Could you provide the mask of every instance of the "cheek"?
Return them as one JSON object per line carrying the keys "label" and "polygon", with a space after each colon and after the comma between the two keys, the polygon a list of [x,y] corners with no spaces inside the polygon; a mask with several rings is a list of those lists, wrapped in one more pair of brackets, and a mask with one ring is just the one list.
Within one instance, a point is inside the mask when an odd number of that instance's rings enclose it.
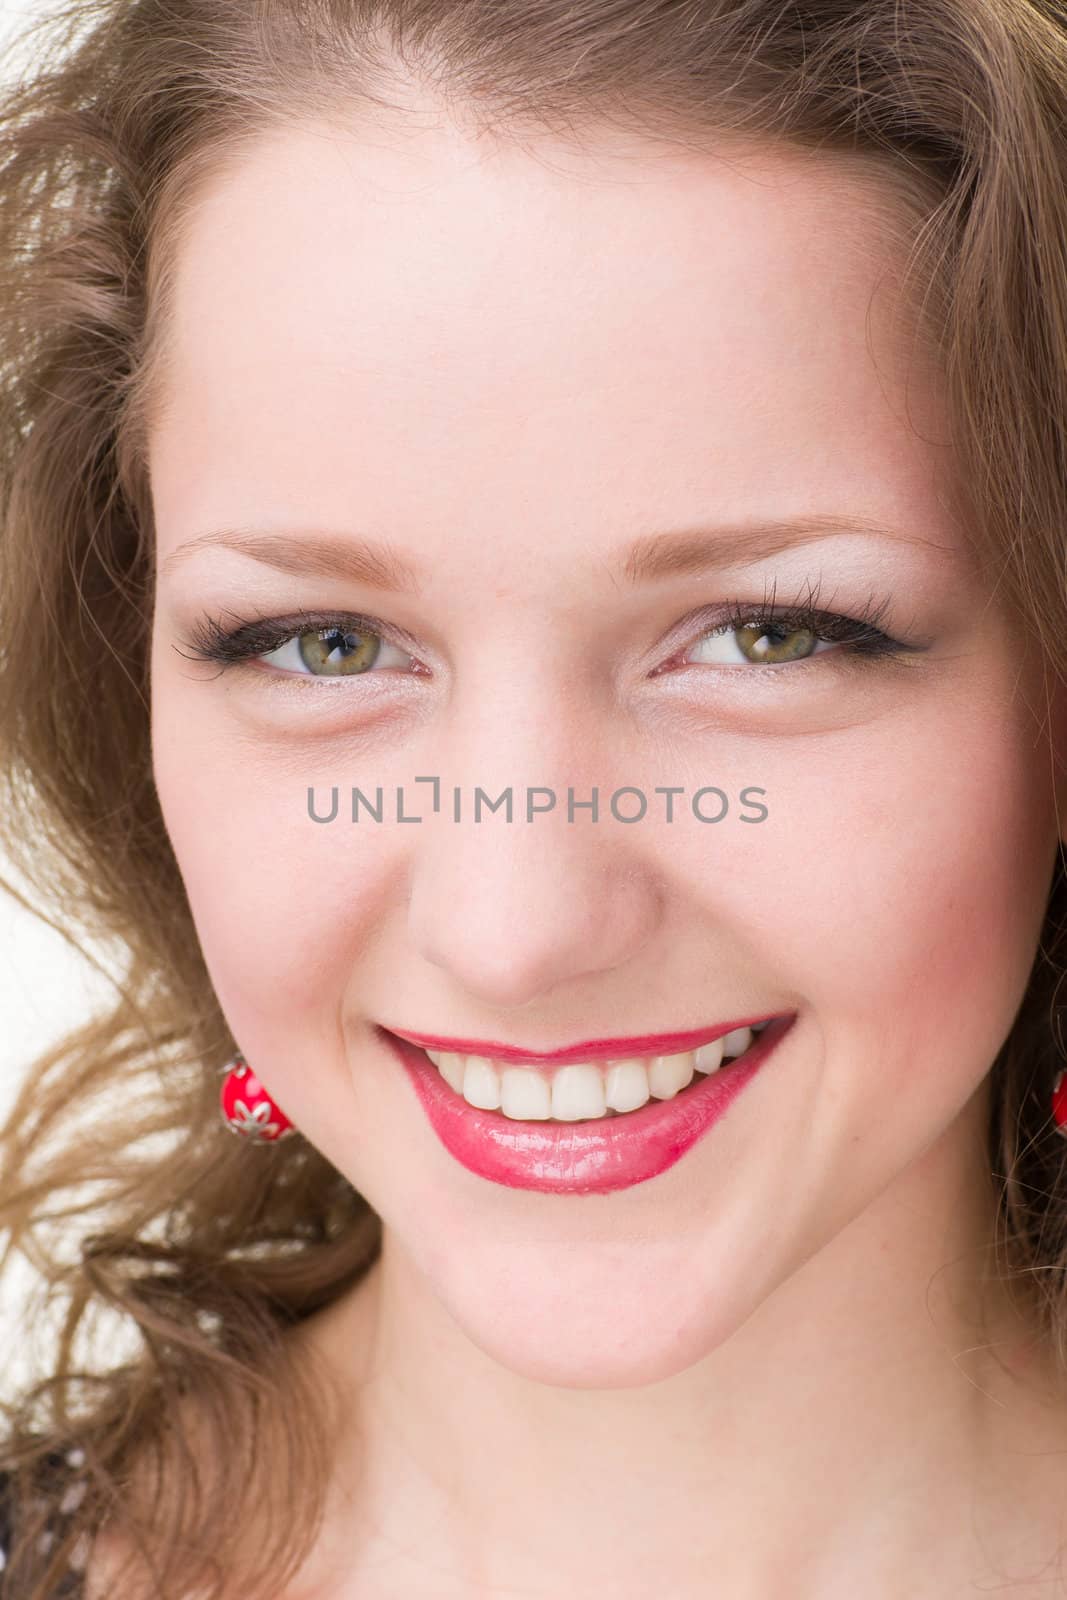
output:
{"label": "cheek", "polygon": [[[1033,963],[1055,860],[1057,828],[1050,792],[1048,755],[1023,720],[957,705],[952,713],[910,718],[897,741],[875,726],[849,735],[847,767],[814,757],[807,773],[779,771],[783,820],[761,879],[776,913],[764,936],[773,972],[805,999],[821,1037],[827,1083],[857,1127],[882,1111],[927,1124],[954,1115],[988,1070],[1014,1019]],[[910,1082],[922,1091],[910,1101],[896,1092]]]}
{"label": "cheek", "polygon": [[322,781],[316,756],[279,758],[248,747],[229,730],[215,737],[206,719],[196,723],[195,739],[160,721],[154,740],[154,771],[159,798],[213,986],[238,1045],[282,1100],[287,1076],[314,1061],[341,1059],[341,1029],[354,1004],[350,990],[365,971],[370,943],[378,939],[395,879],[390,869],[389,831],[379,826],[344,826],[346,789],[340,790],[338,819],[331,825],[316,824],[308,814],[307,788],[314,784],[317,811],[325,815],[338,763],[331,763],[331,781]]}

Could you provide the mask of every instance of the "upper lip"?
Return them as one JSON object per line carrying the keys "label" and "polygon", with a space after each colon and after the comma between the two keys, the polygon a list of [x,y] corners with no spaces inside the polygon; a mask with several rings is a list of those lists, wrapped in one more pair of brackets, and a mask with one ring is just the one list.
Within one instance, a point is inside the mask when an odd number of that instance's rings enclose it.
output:
{"label": "upper lip", "polygon": [[535,1062],[557,1064],[605,1059],[672,1054],[693,1050],[736,1029],[769,1021],[778,1013],[749,1015],[692,1030],[587,1040],[559,1048],[536,1051],[494,1041],[417,1033],[395,1028],[384,1030],[418,1046],[450,1053],[480,1056],[495,1060],[517,1063]]}

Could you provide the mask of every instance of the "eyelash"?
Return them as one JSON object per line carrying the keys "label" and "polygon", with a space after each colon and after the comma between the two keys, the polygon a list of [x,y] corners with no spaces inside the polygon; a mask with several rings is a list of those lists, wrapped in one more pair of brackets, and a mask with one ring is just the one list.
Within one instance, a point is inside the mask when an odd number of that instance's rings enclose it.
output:
{"label": "eyelash", "polygon": [[[779,607],[774,604],[773,593],[758,604],[730,601],[725,613],[719,608],[709,608],[688,621],[688,628],[705,621],[695,638],[688,639],[680,653],[685,654],[711,637],[723,635],[745,627],[788,634],[794,631],[809,631],[818,643],[829,642],[846,646],[844,650],[819,654],[845,655],[858,662],[894,659],[926,649],[926,644],[902,640],[884,631],[879,625],[892,604],[889,596],[879,600],[872,594],[863,606],[848,615],[819,608],[816,603],[821,589],[821,582],[809,588],[807,599]],[[765,663],[773,668],[802,666],[816,658],[814,654],[783,663]],[[677,653],[658,671],[678,662]],[[745,663],[740,670],[749,672],[756,663]]]}
{"label": "eyelash", "polygon": [[239,665],[260,655],[270,653],[306,633],[336,631],[369,633],[410,653],[414,641],[406,639],[374,618],[354,613],[313,612],[300,610],[288,617],[244,620],[236,629],[226,630],[221,621],[206,617],[199,619],[185,642],[189,648],[178,652],[198,659],[212,661],[224,667]]}
{"label": "eyelash", "polygon": [[[818,608],[815,604],[820,589],[817,584],[805,601],[778,608],[770,598],[756,605],[730,601],[725,615],[720,607],[710,607],[686,624],[690,630],[704,619],[706,623],[671,659],[655,670],[659,673],[711,636],[724,634],[746,626],[789,633],[795,630],[809,630],[818,642],[833,642],[847,647],[843,650],[819,654],[846,655],[858,660],[886,659],[923,650],[927,646],[894,638],[878,626],[890,604],[889,598],[877,602],[873,596],[855,613],[847,615]],[[207,616],[197,621],[179,654],[229,667],[246,663],[261,655],[268,654],[306,633],[336,631],[369,633],[411,654],[416,641],[385,626],[376,618],[359,614],[300,611],[288,617],[249,619],[230,631],[221,621]],[[766,663],[770,667],[799,666],[815,658],[811,656],[784,663]],[[282,674],[286,676],[318,677],[322,674]],[[745,664],[740,670],[751,671],[756,663]],[[709,611],[715,611],[714,621],[707,620]]]}

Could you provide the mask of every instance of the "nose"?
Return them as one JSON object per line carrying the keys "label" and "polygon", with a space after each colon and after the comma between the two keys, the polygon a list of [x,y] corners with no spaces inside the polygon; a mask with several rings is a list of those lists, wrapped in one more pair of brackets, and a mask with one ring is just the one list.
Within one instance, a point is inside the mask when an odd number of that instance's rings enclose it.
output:
{"label": "nose", "polygon": [[[599,793],[598,821],[581,809],[568,821],[567,787],[555,787],[555,808],[526,820],[526,790],[516,786],[514,820],[483,810],[480,822],[473,819],[473,789],[462,789],[463,821],[451,821],[451,797],[442,790],[442,813],[413,865],[408,917],[409,936],[420,956],[444,971],[470,997],[492,1008],[511,1009],[531,1005],[566,981],[630,967],[654,934],[661,916],[661,887],[650,852],[634,837],[648,822],[618,823],[608,809],[609,794]],[[591,799],[591,792],[575,792],[574,800]]]}

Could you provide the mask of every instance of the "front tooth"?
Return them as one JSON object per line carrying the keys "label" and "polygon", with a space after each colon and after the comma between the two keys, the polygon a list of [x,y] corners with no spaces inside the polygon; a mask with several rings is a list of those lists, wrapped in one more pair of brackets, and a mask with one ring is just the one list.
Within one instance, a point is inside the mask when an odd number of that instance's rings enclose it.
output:
{"label": "front tooth", "polygon": [[648,1071],[650,1094],[660,1099],[671,1098],[688,1085],[694,1074],[694,1053],[690,1051],[672,1055],[658,1056],[651,1061]]}
{"label": "front tooth", "polygon": [[728,1033],[722,1040],[724,1056],[736,1057],[749,1047],[752,1037],[752,1030],[747,1026],[743,1026]]}
{"label": "front tooth", "polygon": [[722,1035],[715,1040],[701,1045],[695,1052],[695,1070],[705,1074],[713,1073],[721,1064],[724,1053],[724,1041]]}
{"label": "front tooth", "polygon": [[606,1070],[605,1093],[606,1108],[621,1112],[636,1110],[650,1099],[649,1076],[643,1058],[627,1058],[614,1063]]}
{"label": "front tooth", "polygon": [[501,1086],[498,1073],[490,1060],[476,1055],[468,1055],[466,1059],[462,1087],[462,1094],[469,1104],[481,1109],[493,1110],[501,1108]]}
{"label": "front tooth", "polygon": [[604,1077],[598,1068],[586,1063],[572,1063],[558,1069],[553,1077],[551,1087],[551,1117],[558,1120],[574,1120],[604,1116],[606,1109]]}
{"label": "front tooth", "polygon": [[552,1115],[550,1083],[540,1072],[507,1066],[500,1075],[501,1093],[500,1107],[505,1115],[515,1119],[547,1119]]}

